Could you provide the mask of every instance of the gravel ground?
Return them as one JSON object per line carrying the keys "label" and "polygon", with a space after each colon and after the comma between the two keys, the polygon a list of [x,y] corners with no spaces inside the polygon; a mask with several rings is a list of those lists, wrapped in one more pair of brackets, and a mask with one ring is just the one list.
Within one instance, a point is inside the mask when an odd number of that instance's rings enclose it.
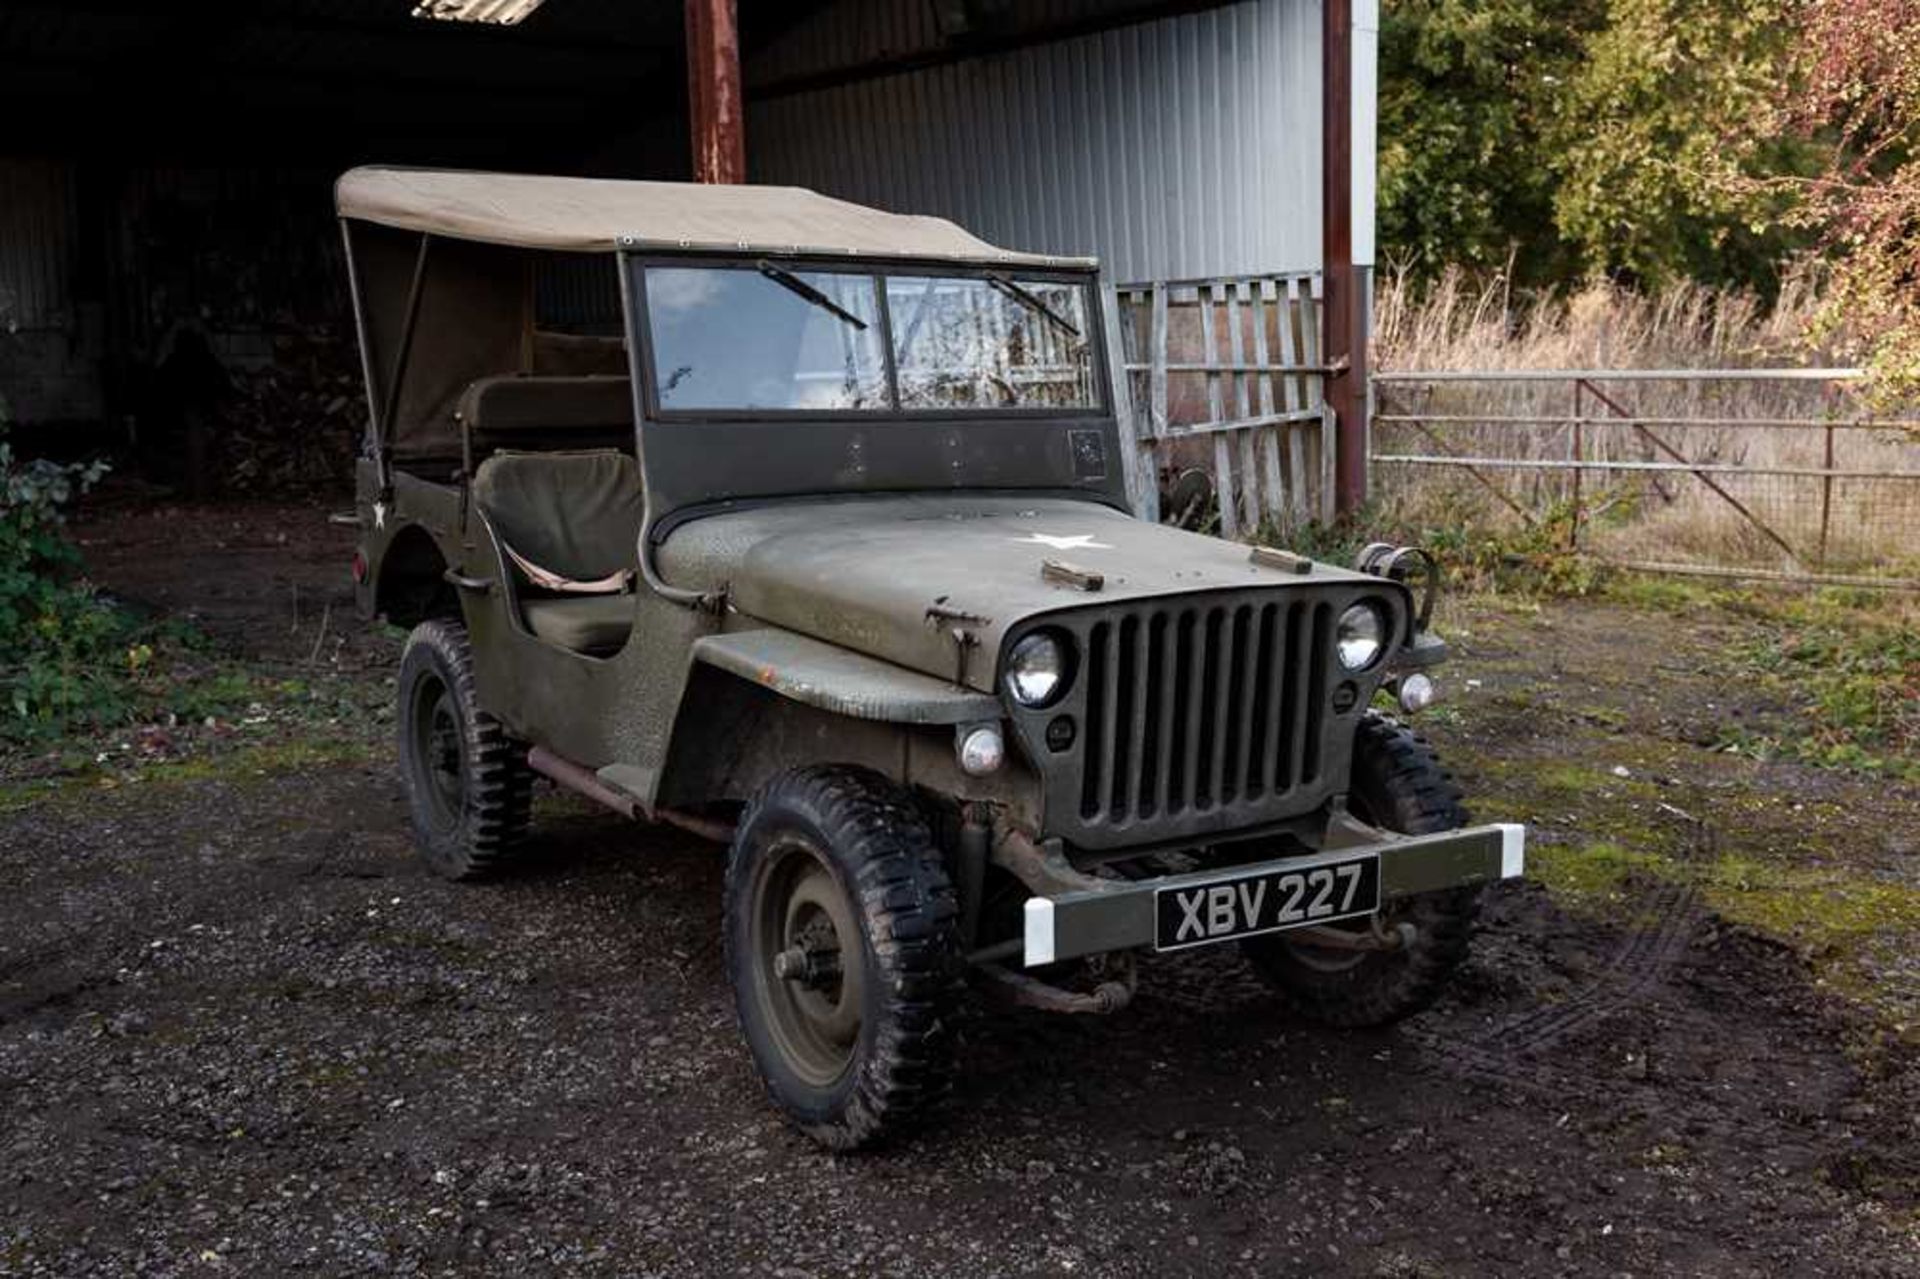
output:
{"label": "gravel ground", "polygon": [[1443,1005],[1392,1030],[1347,1035],[1292,1024],[1233,954],[1214,952],[1146,962],[1135,1006],[1108,1020],[967,1007],[958,1093],[920,1136],[874,1155],[831,1156],[787,1130],[765,1102],[736,1033],[719,951],[720,850],[678,833],[633,828],[548,797],[529,866],[494,885],[439,883],[411,856],[394,771],[380,760],[304,771],[221,770],[45,799],[0,818],[0,1275],[374,1273],[1340,1275],[1919,1275],[1920,1076],[1909,1056],[1859,1053],[1877,1027],[1818,987],[1802,955],[1716,920],[1683,888],[1652,884],[1605,919],[1571,915],[1527,883],[1492,894],[1473,960]]}
{"label": "gravel ground", "polygon": [[1705,927],[1638,989],[1630,1017],[1608,1008],[1541,1043],[1502,1040],[1501,1027],[1635,984],[1658,948],[1560,916],[1537,889],[1501,893],[1457,1000],[1395,1031],[1350,1036],[1289,1026],[1236,959],[1217,956],[1148,965],[1137,1006],[1109,1021],[976,1009],[966,1020],[963,1085],[938,1122],[908,1145],[872,1156],[831,1157],[783,1128],[763,1100],[735,1034],[716,943],[720,858],[714,847],[579,816],[548,816],[533,867],[499,884],[465,889],[434,881],[409,856],[399,795],[383,768],[121,791],[105,802],[43,805],[11,820],[1,887],[7,941],[0,961],[1,1271],[26,1274],[318,1271],[322,1273],[597,1271],[611,1274],[1272,1273],[1917,1273],[1913,1241],[1884,1203],[1852,1189],[1914,1137],[1912,1112],[1873,1101],[1787,953]]}

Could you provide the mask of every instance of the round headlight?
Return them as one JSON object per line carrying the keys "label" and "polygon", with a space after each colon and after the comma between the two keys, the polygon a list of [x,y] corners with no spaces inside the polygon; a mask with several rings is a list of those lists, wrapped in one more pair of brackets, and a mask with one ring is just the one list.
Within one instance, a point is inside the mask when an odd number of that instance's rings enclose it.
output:
{"label": "round headlight", "polygon": [[1371,665],[1381,653],[1387,625],[1381,612],[1374,604],[1360,602],[1343,611],[1338,623],[1336,645],[1339,662],[1345,670],[1358,671]]}
{"label": "round headlight", "polygon": [[1038,632],[1024,638],[1015,644],[1009,655],[1005,676],[1006,685],[1014,700],[1024,707],[1035,709],[1050,705],[1064,693],[1069,674],[1067,649],[1057,638],[1047,632]]}

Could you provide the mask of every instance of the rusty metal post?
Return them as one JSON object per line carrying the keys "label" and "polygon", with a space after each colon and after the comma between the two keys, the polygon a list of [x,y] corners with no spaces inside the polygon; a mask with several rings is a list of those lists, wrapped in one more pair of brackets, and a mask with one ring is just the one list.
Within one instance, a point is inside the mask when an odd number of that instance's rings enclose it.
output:
{"label": "rusty metal post", "polygon": [[1360,312],[1352,253],[1352,0],[1324,0],[1322,40],[1322,258],[1325,344],[1322,358],[1332,370],[1326,377],[1326,399],[1335,416],[1335,511],[1341,517],[1356,512],[1367,498],[1366,424],[1363,417],[1367,379],[1365,342],[1357,334]]}
{"label": "rusty metal post", "polygon": [[1833,406],[1829,403],[1824,430],[1823,468],[1827,473],[1822,478],[1821,513],[1817,565],[1821,572],[1825,572],[1827,560],[1834,479],[1831,473],[1835,465],[1835,430],[1832,416]]}
{"label": "rusty metal post", "polygon": [[1582,502],[1582,469],[1580,465],[1583,451],[1582,427],[1584,379],[1574,379],[1572,431],[1572,458],[1571,493],[1572,507],[1568,541],[1568,550],[1577,550],[1581,520]]}
{"label": "rusty metal post", "polygon": [[693,178],[702,183],[743,183],[746,179],[744,125],[736,5],[735,0],[686,0],[685,13]]}

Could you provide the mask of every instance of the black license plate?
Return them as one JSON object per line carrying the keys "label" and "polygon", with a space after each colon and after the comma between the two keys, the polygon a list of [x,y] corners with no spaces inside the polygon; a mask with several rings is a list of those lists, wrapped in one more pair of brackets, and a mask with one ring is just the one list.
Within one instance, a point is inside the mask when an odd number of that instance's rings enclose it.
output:
{"label": "black license plate", "polygon": [[1156,889],[1156,950],[1169,951],[1372,914],[1379,909],[1380,875],[1377,853],[1302,867],[1223,875],[1218,879]]}

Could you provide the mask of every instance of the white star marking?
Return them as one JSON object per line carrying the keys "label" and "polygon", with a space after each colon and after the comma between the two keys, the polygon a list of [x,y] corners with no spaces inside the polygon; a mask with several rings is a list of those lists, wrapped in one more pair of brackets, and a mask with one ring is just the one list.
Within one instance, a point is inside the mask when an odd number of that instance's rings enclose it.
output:
{"label": "white star marking", "polygon": [[1111,545],[1096,541],[1094,535],[1082,535],[1060,536],[1034,533],[1022,538],[1011,539],[1021,543],[1043,545],[1056,550],[1103,549],[1113,549]]}
{"label": "white star marking", "polygon": [[372,508],[375,530],[384,529],[386,518],[386,508],[384,503],[376,502]]}

